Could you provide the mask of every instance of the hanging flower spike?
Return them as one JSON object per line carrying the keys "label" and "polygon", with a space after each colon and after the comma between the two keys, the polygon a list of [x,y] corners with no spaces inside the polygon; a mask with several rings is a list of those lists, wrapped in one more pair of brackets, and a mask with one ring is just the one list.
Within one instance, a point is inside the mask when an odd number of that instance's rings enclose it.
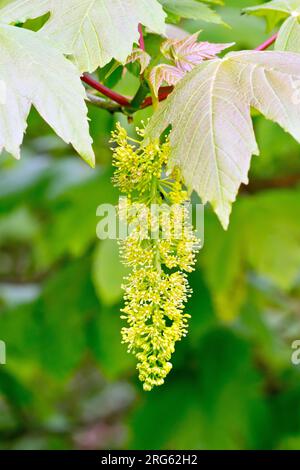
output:
{"label": "hanging flower spike", "polygon": [[[177,168],[170,176],[166,176],[164,171],[170,154],[170,145],[168,140],[163,144],[156,140],[143,147],[139,141],[130,139],[119,123],[116,130],[113,134],[112,141],[116,144],[113,163],[116,169],[113,179],[114,183],[127,197],[127,206],[119,208],[120,217],[126,215],[128,224],[134,227],[125,240],[119,241],[122,262],[131,268],[131,274],[126,278],[123,286],[125,305],[122,311],[122,319],[128,323],[122,330],[123,342],[127,344],[129,352],[133,353],[138,360],[137,367],[145,391],[150,391],[155,386],[162,385],[172,366],[170,359],[175,350],[175,344],[187,335],[189,314],[184,313],[184,306],[191,294],[186,274],[194,269],[196,253],[199,249],[199,242],[191,225],[187,220],[187,209],[185,205],[188,196]],[[153,217],[152,208],[154,203],[160,210]],[[154,231],[161,236],[151,237]],[[137,130],[141,136],[143,131]]]}

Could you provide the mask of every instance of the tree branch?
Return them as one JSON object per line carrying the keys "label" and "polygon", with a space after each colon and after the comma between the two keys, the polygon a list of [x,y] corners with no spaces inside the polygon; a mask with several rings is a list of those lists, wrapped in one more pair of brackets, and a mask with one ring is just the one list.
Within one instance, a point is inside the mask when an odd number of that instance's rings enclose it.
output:
{"label": "tree branch", "polygon": [[118,112],[122,112],[122,106],[121,106],[114,102],[110,100],[106,100],[106,99],[88,92],[87,93],[87,101],[91,104],[97,107],[108,111],[112,113]]}
{"label": "tree branch", "polygon": [[[133,98],[128,98],[114,91],[102,84],[86,73],[81,78],[82,81],[102,94],[114,102],[98,99],[93,95],[89,95],[89,100],[95,105],[101,108],[106,109],[111,112],[121,111],[124,108],[130,108],[135,97]],[[256,51],[264,51],[276,41],[278,34],[277,33],[255,48]],[[160,88],[158,97],[159,101],[164,101],[173,90],[173,87],[169,86]],[[140,105],[140,109],[144,109],[152,105],[153,103],[152,97],[148,96]],[[145,50],[145,45],[141,23],[139,25],[139,30],[140,36],[139,41],[139,45],[142,50]],[[134,106],[131,112],[135,112],[136,110]],[[120,106],[115,106],[114,103],[116,103]]]}

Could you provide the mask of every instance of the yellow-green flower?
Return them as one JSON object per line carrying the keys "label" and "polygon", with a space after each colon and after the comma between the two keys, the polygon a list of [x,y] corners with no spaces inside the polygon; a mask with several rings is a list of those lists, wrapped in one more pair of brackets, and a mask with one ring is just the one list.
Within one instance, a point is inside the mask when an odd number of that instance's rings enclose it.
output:
{"label": "yellow-green flower", "polygon": [[[157,139],[144,147],[138,140],[130,139],[124,129],[118,124],[111,140],[117,145],[113,148],[114,158],[113,163],[116,169],[113,179],[114,183],[127,197],[126,205],[122,202],[119,208],[119,216],[126,219],[132,229],[125,240],[120,240],[120,251],[122,262],[133,270],[123,284],[125,305],[122,311],[122,317],[128,324],[122,330],[123,342],[127,344],[129,352],[133,353],[138,360],[137,367],[140,379],[143,383],[144,390],[149,391],[155,386],[163,384],[166,377],[172,368],[171,357],[175,350],[175,344],[187,334],[189,315],[184,313],[184,307],[191,293],[186,274],[194,269],[195,259],[199,244],[191,224],[188,219],[188,211],[185,204],[188,198],[178,167],[168,176],[166,169],[170,153],[170,144],[168,140],[162,145]],[[138,135],[143,136],[143,131],[138,130]]]}

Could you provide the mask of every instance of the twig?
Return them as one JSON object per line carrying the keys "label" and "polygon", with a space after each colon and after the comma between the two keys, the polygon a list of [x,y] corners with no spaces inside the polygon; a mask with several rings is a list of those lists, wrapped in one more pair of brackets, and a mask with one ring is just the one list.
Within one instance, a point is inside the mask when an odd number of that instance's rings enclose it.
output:
{"label": "twig", "polygon": [[121,106],[130,106],[130,100],[124,96],[117,93],[102,84],[96,80],[88,74],[85,73],[81,78],[82,81],[112,100],[117,103]]}
{"label": "twig", "polygon": [[123,111],[122,110],[122,106],[121,106],[114,102],[110,100],[106,100],[106,99],[99,96],[97,96],[91,93],[87,93],[87,101],[91,104],[97,107],[108,111],[112,113],[119,112]]}
{"label": "twig", "polygon": [[263,43],[254,49],[257,51],[263,51],[270,47],[276,40],[278,36],[278,32],[268,39]]}

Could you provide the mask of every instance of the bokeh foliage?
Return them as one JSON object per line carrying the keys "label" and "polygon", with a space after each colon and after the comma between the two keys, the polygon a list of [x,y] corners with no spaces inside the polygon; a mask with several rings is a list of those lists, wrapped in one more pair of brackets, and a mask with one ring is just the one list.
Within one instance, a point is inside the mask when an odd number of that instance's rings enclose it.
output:
{"label": "bokeh foliage", "polygon": [[[249,187],[243,187],[234,208],[229,230],[225,233],[214,215],[207,207],[205,218],[205,247],[200,253],[196,272],[190,277],[194,294],[187,308],[191,315],[190,334],[177,348],[173,370],[164,386],[148,394],[142,391],[137,379],[134,362],[120,341],[121,280],[124,272],[117,255],[115,242],[101,242],[96,239],[96,207],[102,203],[115,203],[119,196],[111,183],[110,133],[117,120],[132,129],[122,114],[114,116],[91,107],[90,115],[97,160],[97,170],[90,169],[60,141],[33,110],[21,162],[16,162],[8,155],[0,156],[0,339],[7,343],[7,364],[0,367],[0,448],[66,449],[70,448],[181,449],[300,449],[300,368],[291,364],[291,343],[300,337],[300,184],[300,146],[277,126],[258,116],[254,119],[261,155],[253,159]],[[240,8],[260,3],[256,1],[227,0],[226,7],[219,8],[222,17],[232,28],[186,20],[184,27],[191,32],[203,29],[202,37],[217,42],[237,42],[236,49],[255,47],[266,38],[264,22],[258,18],[240,16]],[[137,86],[135,66],[129,66],[129,71],[120,83],[120,70],[116,69],[108,84],[124,94],[133,94]],[[147,48],[157,48],[156,39],[150,35],[146,39]],[[149,111],[136,113],[135,123],[149,115]]]}

